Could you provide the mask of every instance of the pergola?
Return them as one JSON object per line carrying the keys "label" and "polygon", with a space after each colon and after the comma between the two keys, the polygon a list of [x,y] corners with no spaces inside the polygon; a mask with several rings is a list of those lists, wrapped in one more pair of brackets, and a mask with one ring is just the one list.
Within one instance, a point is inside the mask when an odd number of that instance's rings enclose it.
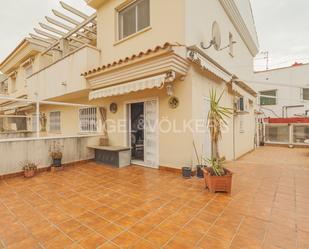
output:
{"label": "pergola", "polygon": [[[40,22],[39,24],[42,29],[34,28],[35,34],[31,33],[29,34],[32,40],[38,43],[45,48],[42,54],[45,54],[51,51],[58,51],[64,53],[64,54],[85,44],[90,44],[95,45],[96,41],[97,33],[97,24],[96,20],[97,14],[95,13],[90,16],[61,1],[60,2],[61,6],[66,12],[70,13],[70,15],[60,12],[56,10],[51,10],[56,17],[45,17],[47,23]],[[76,19],[80,19],[82,21],[77,21]]]}

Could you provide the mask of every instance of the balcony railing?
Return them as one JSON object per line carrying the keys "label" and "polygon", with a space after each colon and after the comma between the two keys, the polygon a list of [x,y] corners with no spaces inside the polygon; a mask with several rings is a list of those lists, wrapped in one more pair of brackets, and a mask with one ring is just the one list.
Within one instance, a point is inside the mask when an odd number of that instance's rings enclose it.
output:
{"label": "balcony railing", "polygon": [[99,64],[100,56],[100,50],[94,47],[86,45],[69,54],[57,61],[33,74],[27,78],[27,88],[28,98],[35,99],[37,95],[40,100],[48,99],[60,96],[66,94],[72,93],[87,89],[88,87],[86,80],[81,75],[81,73],[95,67]]}

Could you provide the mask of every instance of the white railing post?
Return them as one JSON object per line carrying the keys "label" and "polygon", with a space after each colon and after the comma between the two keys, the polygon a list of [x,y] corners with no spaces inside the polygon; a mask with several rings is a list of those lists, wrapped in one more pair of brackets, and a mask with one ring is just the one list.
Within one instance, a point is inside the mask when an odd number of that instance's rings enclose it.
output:
{"label": "white railing post", "polygon": [[40,112],[39,107],[40,109],[39,104],[40,104],[39,101],[38,94],[36,97],[36,138],[40,138]]}
{"label": "white railing post", "polygon": [[289,124],[289,145],[290,147],[293,146],[294,140],[294,125],[293,124]]}

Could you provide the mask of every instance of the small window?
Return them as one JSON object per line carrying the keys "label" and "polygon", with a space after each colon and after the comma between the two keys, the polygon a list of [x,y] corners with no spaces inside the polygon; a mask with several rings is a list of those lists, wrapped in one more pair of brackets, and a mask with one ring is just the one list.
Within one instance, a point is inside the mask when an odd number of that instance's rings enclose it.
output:
{"label": "small window", "polygon": [[60,132],[61,130],[61,120],[60,111],[56,111],[54,112],[50,112],[50,124],[49,126],[50,132]]}
{"label": "small window", "polygon": [[89,108],[83,108],[79,110],[79,114],[80,130],[82,132],[96,132],[98,131],[97,124],[97,108],[93,107]]}
{"label": "small window", "polygon": [[231,57],[234,57],[234,43],[233,34],[231,33],[229,33],[229,53]]}
{"label": "small window", "polygon": [[302,99],[305,100],[309,100],[309,88],[303,88],[302,91]]}
{"label": "small window", "polygon": [[[277,90],[271,90],[269,91],[261,91],[260,94],[261,95],[260,98],[260,105],[264,106],[267,105],[276,105],[277,103]],[[266,97],[269,96],[271,97]]]}
{"label": "small window", "polygon": [[123,39],[149,26],[150,26],[150,0],[138,0],[124,9],[120,11],[119,11],[118,15],[119,31],[119,40]]}

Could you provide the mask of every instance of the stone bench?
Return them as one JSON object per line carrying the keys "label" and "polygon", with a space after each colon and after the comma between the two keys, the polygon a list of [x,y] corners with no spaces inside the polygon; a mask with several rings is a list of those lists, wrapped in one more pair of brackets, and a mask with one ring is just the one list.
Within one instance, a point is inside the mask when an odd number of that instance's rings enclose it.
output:
{"label": "stone bench", "polygon": [[95,151],[95,162],[110,165],[120,168],[128,166],[131,164],[131,152],[129,147],[115,146],[88,146],[88,148],[96,150]]}

